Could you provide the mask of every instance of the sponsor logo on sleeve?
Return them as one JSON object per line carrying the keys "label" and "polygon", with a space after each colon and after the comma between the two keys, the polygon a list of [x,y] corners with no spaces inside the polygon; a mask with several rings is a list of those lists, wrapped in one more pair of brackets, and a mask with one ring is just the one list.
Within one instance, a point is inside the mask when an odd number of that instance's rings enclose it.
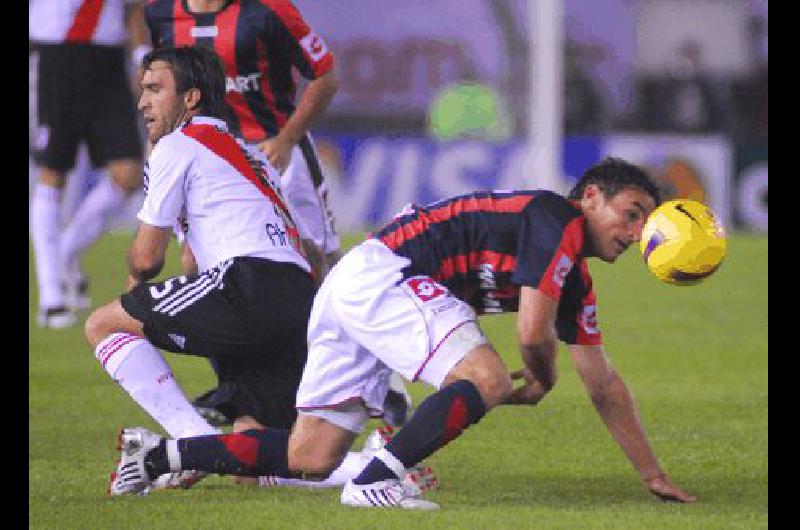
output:
{"label": "sponsor logo on sleeve", "polygon": [[572,268],[573,266],[573,262],[566,254],[562,254],[557,263],[553,273],[552,280],[559,288],[563,287],[566,277]]}
{"label": "sponsor logo on sleeve", "polygon": [[598,334],[599,332],[597,328],[596,305],[588,305],[584,306],[581,320],[581,324],[583,328],[585,333],[590,334]]}
{"label": "sponsor logo on sleeve", "polygon": [[315,63],[320,60],[328,53],[328,49],[322,38],[314,32],[311,32],[300,40],[300,44],[302,47],[308,54]]}

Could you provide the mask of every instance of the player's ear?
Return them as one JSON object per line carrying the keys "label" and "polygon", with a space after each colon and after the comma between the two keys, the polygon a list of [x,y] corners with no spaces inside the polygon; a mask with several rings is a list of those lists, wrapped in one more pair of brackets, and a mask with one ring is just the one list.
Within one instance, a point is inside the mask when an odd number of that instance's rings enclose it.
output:
{"label": "player's ear", "polygon": [[187,109],[192,110],[196,110],[200,103],[202,96],[201,91],[197,88],[189,88],[184,95],[184,99]]}
{"label": "player's ear", "polygon": [[583,199],[594,200],[600,193],[599,187],[595,184],[588,184],[583,191]]}

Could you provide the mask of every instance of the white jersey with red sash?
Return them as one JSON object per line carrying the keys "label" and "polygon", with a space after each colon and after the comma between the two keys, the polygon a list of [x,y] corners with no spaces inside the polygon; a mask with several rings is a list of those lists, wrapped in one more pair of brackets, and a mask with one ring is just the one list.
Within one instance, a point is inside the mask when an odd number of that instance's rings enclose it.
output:
{"label": "white jersey with red sash", "polygon": [[194,117],[179,128],[159,140],[152,151],[145,170],[145,200],[137,217],[144,223],[159,227],[172,227],[178,218],[185,229],[185,238],[193,251],[200,273],[228,259],[239,256],[251,256],[296,264],[307,272],[311,269],[301,253],[297,229],[274,182],[279,177],[261,153],[231,135],[223,121],[207,117]]}

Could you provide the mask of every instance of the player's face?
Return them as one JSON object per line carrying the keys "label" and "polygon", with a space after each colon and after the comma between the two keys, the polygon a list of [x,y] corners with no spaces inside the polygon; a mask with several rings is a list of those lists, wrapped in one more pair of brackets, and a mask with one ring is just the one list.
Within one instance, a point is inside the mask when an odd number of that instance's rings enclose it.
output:
{"label": "player's face", "polygon": [[175,79],[169,64],[164,61],[154,61],[144,73],[141,83],[142,91],[138,106],[142,113],[149,140],[153,144],[165,135],[176,129],[184,117],[186,112],[185,100],[176,91]]}
{"label": "player's face", "polygon": [[628,187],[609,198],[594,185],[589,185],[584,193],[584,213],[586,217],[594,255],[607,262],[613,262],[632,244],[640,240],[643,227],[648,215],[655,207],[655,201],[648,193],[637,187]]}

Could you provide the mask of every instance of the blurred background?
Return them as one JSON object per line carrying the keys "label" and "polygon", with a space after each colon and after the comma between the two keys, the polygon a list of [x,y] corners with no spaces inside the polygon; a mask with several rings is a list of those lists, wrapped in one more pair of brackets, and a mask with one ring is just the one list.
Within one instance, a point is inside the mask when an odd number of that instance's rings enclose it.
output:
{"label": "blurred background", "polygon": [[[312,128],[330,188],[330,199],[340,232],[363,231],[385,222],[407,202],[426,202],[475,189],[548,188],[564,192],[593,163],[606,156],[619,156],[648,167],[668,197],[686,197],[708,202],[730,230],[768,231],[768,2],[764,0],[506,0],[294,0],[310,26],[323,37],[335,56],[340,86],[331,106]],[[93,184],[92,175],[70,180],[68,193],[78,198]],[[122,229],[132,224],[141,199],[133,198],[116,223]]]}

